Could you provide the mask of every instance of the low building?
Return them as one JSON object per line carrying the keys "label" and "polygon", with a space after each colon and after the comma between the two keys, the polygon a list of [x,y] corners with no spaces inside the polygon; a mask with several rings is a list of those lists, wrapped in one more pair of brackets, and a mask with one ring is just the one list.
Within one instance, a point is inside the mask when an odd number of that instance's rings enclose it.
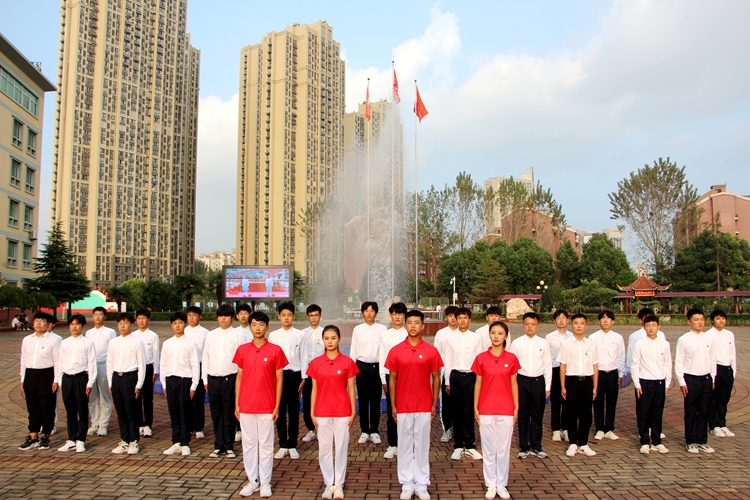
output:
{"label": "low building", "polygon": [[[700,211],[700,227],[713,228],[725,233],[729,233],[742,238],[750,242],[750,197],[727,192],[727,184],[712,185],[710,191],[701,196],[698,200],[697,205]],[[718,221],[718,227],[714,226]]]}
{"label": "low building", "polygon": [[196,261],[201,261],[204,265],[206,270],[210,272],[221,271],[223,266],[228,265],[235,265],[236,261],[236,250],[232,249],[231,251],[217,251],[209,253],[202,253],[196,257]]}

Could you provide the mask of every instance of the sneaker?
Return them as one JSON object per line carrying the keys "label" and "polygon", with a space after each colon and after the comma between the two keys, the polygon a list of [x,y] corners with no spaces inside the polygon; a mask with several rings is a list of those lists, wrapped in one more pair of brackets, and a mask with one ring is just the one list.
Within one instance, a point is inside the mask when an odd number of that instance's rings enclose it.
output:
{"label": "sneaker", "polygon": [[201,431],[197,431],[195,434],[195,438],[197,439],[201,439],[205,438],[205,434]]}
{"label": "sneaker", "polygon": [[289,450],[285,448],[280,448],[276,453],[274,456],[275,459],[281,459],[285,457],[288,454]]}
{"label": "sneaker", "polygon": [[611,440],[618,440],[619,438],[613,431],[609,431],[603,435],[605,437]]}
{"label": "sneaker", "polygon": [[164,455],[173,455],[176,453],[180,453],[181,449],[181,447],[179,443],[175,443],[163,452]]}
{"label": "sneaker", "polygon": [[497,488],[497,492],[498,496],[502,499],[510,499],[511,497],[508,491],[505,487],[499,487],[501,488]]}
{"label": "sneaker", "polygon": [[221,451],[218,449],[214,449],[208,456],[208,457],[213,458],[219,458],[221,454]]}
{"label": "sneaker", "polygon": [[334,500],[343,500],[344,496],[343,487],[339,485],[335,485],[334,488],[333,496]]}
{"label": "sneaker", "polygon": [[660,433],[660,439],[664,440],[665,438],[666,440],[666,435],[664,433]]}
{"label": "sneaker", "polygon": [[189,446],[181,446],[181,455],[183,456],[187,456],[191,455],[191,451]]}
{"label": "sneaker", "polygon": [[421,500],[430,500],[431,497],[427,490],[420,490],[415,492],[417,497]]}
{"label": "sneaker", "polygon": [[725,436],[728,437],[734,437],[737,435],[731,431],[726,427],[722,427],[721,429]]}
{"label": "sneaker", "polygon": [[96,434],[98,430],[98,426],[95,426],[93,425],[87,429],[87,435],[92,436]]}
{"label": "sneaker", "polygon": [[227,458],[236,458],[236,456],[235,452],[231,449],[227,450],[226,449],[226,454]]}
{"label": "sneaker", "polygon": [[137,441],[132,441],[134,442],[131,442],[127,450],[127,454],[129,455],[133,455],[138,454],[140,449]]}
{"label": "sneaker", "polygon": [[149,426],[145,426],[144,428],[143,426],[143,431],[142,435],[145,437],[152,437],[152,433],[153,434],[151,429]]}
{"label": "sneaker", "polygon": [[700,451],[707,453],[714,453],[715,451],[714,449],[707,444],[699,444],[698,447]]}
{"label": "sneaker", "polygon": [[596,456],[596,452],[593,450],[587,445],[582,445],[584,446],[579,447],[579,453],[581,453],[589,457],[591,457]]}
{"label": "sneaker", "polygon": [[296,448],[291,448],[290,450],[289,448],[288,454],[290,458],[295,460],[300,458],[300,456]]}
{"label": "sneaker", "polygon": [[452,431],[451,429],[447,429],[442,435],[440,439],[441,442],[445,443],[449,442],[452,437]]}
{"label": "sneaker", "polygon": [[302,441],[305,442],[309,442],[313,441],[316,437],[316,435],[315,431],[310,430],[303,436]]}
{"label": "sneaker", "polygon": [[107,428],[99,428],[97,432],[97,435],[100,436],[105,436],[109,433],[108,432]]}
{"label": "sneaker", "polygon": [[651,449],[650,445],[646,444],[640,446],[640,450],[639,450],[641,454],[650,454],[650,449]]}
{"label": "sneaker", "polygon": [[39,449],[42,450],[46,450],[50,449],[50,442],[49,437],[45,436],[41,436],[39,440]]}
{"label": "sneaker", "polygon": [[129,448],[129,444],[123,441],[119,441],[121,442],[117,445],[117,447],[112,450],[111,453],[116,454],[126,454]]}
{"label": "sneaker", "polygon": [[687,452],[695,454],[698,454],[700,450],[699,451],[698,445],[693,443],[694,444],[687,444],[686,447]]}
{"label": "sneaker", "polygon": [[368,442],[370,437],[369,434],[365,433],[362,433],[358,440],[358,441],[359,444],[363,444]]}
{"label": "sneaker", "polygon": [[240,496],[247,497],[252,495],[252,494],[260,489],[260,485],[257,481],[253,481],[248,483],[245,487],[244,486],[240,492]]}
{"label": "sneaker", "polygon": [[562,430],[561,432],[563,440],[563,441],[568,442],[569,442],[568,430]]}
{"label": "sneaker", "polygon": [[51,435],[55,435],[57,432],[56,426],[55,428],[53,425],[53,428],[50,434]]}
{"label": "sneaker", "polygon": [[597,431],[595,434],[594,439],[597,440],[601,440],[605,437],[605,433],[602,431]]}
{"label": "sneaker", "polygon": [[65,452],[70,451],[76,448],[76,444],[74,441],[68,440],[62,447],[58,448],[57,452]]}
{"label": "sneaker", "polygon": [[139,435],[143,437],[144,427],[139,427]]}
{"label": "sneaker", "polygon": [[260,492],[260,497],[271,497],[272,495],[271,485],[269,483],[265,483],[261,485]]}
{"label": "sneaker", "polygon": [[325,488],[323,493],[321,497],[322,499],[329,500],[333,499],[334,486],[330,485]]}
{"label": "sneaker", "polygon": [[471,449],[466,449],[464,454],[469,457],[475,460],[482,460],[482,456],[480,452],[479,452],[474,448],[469,448]]}
{"label": "sneaker", "polygon": [[451,456],[452,461],[453,460],[461,460],[462,456],[463,456],[464,450],[461,448],[455,448]]}
{"label": "sneaker", "polygon": [[76,452],[78,453],[82,453],[86,451],[85,445],[84,441],[76,441]]}
{"label": "sneaker", "polygon": [[381,438],[380,438],[379,434],[375,433],[371,434],[370,435],[370,439],[372,443],[377,444],[381,444],[382,442]]}
{"label": "sneaker", "polygon": [[517,458],[522,459],[523,459],[527,458],[529,454],[528,451],[527,451],[522,450],[517,453]]}
{"label": "sneaker", "polygon": [[240,442],[242,439],[241,431],[237,431],[236,433],[235,431],[234,441],[236,442]]}
{"label": "sneaker", "polygon": [[414,495],[414,491],[410,489],[402,489],[400,496],[400,500],[410,500]]}
{"label": "sneaker", "polygon": [[530,455],[534,455],[539,458],[542,459],[548,458],[548,455],[544,452],[541,450],[532,450],[530,453]]}
{"label": "sneaker", "polygon": [[485,494],[485,498],[489,500],[494,499],[497,494],[497,490],[494,486],[492,487],[488,487],[488,488]]}
{"label": "sneaker", "polygon": [[562,440],[562,436],[560,431],[559,430],[557,431],[553,431],[552,436],[552,441],[557,442],[563,441]]}
{"label": "sneaker", "polygon": [[395,446],[389,446],[383,456],[383,457],[387,459],[391,459],[395,457],[397,454],[397,449],[399,449]]}
{"label": "sneaker", "polygon": [[652,446],[651,449],[653,451],[657,451],[661,454],[665,454],[670,452],[669,451],[663,444],[658,444],[660,445]]}
{"label": "sneaker", "polygon": [[717,437],[726,437],[726,435],[720,427],[715,427],[709,430],[710,434]]}
{"label": "sneaker", "polygon": [[578,448],[575,444],[571,444],[568,448],[565,454],[569,457],[574,457],[578,452]]}

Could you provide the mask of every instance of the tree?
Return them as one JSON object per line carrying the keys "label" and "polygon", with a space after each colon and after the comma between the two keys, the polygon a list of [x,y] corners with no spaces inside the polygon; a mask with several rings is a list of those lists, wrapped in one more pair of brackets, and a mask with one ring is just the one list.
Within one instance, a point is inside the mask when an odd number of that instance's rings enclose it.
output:
{"label": "tree", "polygon": [[502,180],[495,194],[495,199],[494,204],[500,216],[501,220],[499,221],[504,239],[511,245],[520,237],[528,222],[529,211],[533,208],[533,200],[526,186],[521,182],[516,180],[512,177]]}
{"label": "tree", "polygon": [[59,303],[66,302],[68,306],[68,315],[71,314],[72,303],[85,298],[89,296],[90,290],[88,280],[78,267],[75,257],[68,247],[62,227],[62,221],[56,221],[48,232],[48,240],[46,245],[41,251],[35,266],[35,271],[39,277],[26,280],[24,285],[28,292],[41,291],[51,293]]}
{"label": "tree", "polygon": [[484,192],[482,188],[472,180],[471,175],[461,171],[456,178],[456,185],[451,198],[453,202],[453,215],[455,222],[455,229],[457,236],[458,249],[462,250],[470,246],[483,234],[484,226],[484,204],[483,200]]}
{"label": "tree", "polygon": [[697,190],[686,180],[685,167],[679,168],[667,156],[666,160],[659,158],[652,167],[647,165],[635,172],[631,172],[630,177],[619,181],[617,191],[609,194],[611,218],[620,221],[632,231],[639,244],[638,251],[654,272],[658,273],[673,263],[675,246],[674,237],[676,224],[680,222],[680,214],[689,213],[694,210],[698,197]]}
{"label": "tree", "polygon": [[561,206],[554,198],[550,189],[544,189],[540,182],[538,181],[532,197],[534,203],[535,213],[543,213],[550,217],[551,227],[551,233],[547,234],[541,234],[541,230],[537,230],[537,241],[540,246],[548,247],[544,243],[548,237],[552,239],[550,247],[554,253],[555,248],[559,246],[562,241],[567,223]]}
{"label": "tree", "polygon": [[597,280],[590,281],[583,279],[579,287],[569,290],[563,291],[563,296],[575,307],[579,310],[584,306],[589,306],[598,307],[602,310],[606,306],[611,304],[612,299],[620,292],[605,286]]}
{"label": "tree", "polygon": [[580,262],[578,256],[572,246],[573,245],[567,239],[559,248],[556,253],[555,268],[557,282],[566,288],[574,288],[578,286],[580,281]]}
{"label": "tree", "polygon": [[610,239],[605,234],[595,234],[583,248],[583,253],[580,265],[580,279],[591,281],[596,280],[603,286],[610,289],[616,289],[617,285],[630,285],[637,277],[630,267],[626,255],[622,250],[615,247]]}
{"label": "tree", "polygon": [[726,233],[715,233],[705,230],[688,245],[679,252],[675,260],[675,265],[671,273],[674,291],[717,291],[730,289],[739,290],[750,290],[750,246],[745,239]]}
{"label": "tree", "polygon": [[462,303],[470,295],[472,290],[477,283],[478,269],[488,248],[487,244],[483,241],[479,241],[476,245],[463,250],[459,250],[449,255],[444,256],[440,263],[440,270],[438,274],[438,291],[443,294],[451,296],[453,287],[450,282],[454,276],[456,279],[456,291]]}
{"label": "tree", "polygon": [[195,295],[202,295],[204,292],[204,282],[202,276],[198,274],[184,274],[175,276],[172,286],[173,291],[190,306]]}
{"label": "tree", "polygon": [[148,280],[143,287],[142,294],[143,307],[147,308],[152,311],[169,311],[182,309],[181,299],[172,286],[159,280]]}
{"label": "tree", "polygon": [[[429,190],[420,192],[418,197],[419,205],[418,217],[419,233],[419,254],[420,262],[425,262],[427,277],[436,285],[440,260],[444,255],[456,247],[458,240],[456,233],[450,227],[453,190],[446,185],[443,190],[437,190],[432,185]],[[414,213],[413,196],[408,196],[409,213]],[[411,254],[413,256],[413,246]]]}
{"label": "tree", "polygon": [[0,286],[0,308],[4,308],[7,309],[7,317],[9,323],[10,321],[10,310],[15,309],[26,310],[30,305],[28,294],[24,290],[14,285],[3,284],[5,285]]}
{"label": "tree", "polygon": [[292,283],[294,299],[295,302],[303,302],[307,296],[308,287],[300,271],[294,269],[293,276],[293,283]]}
{"label": "tree", "polygon": [[470,294],[470,299],[474,302],[495,304],[499,303],[498,297],[502,294],[506,293],[508,288],[507,282],[508,280],[505,271],[496,259],[494,259],[491,252],[487,252],[477,271],[476,283],[472,288]]}
{"label": "tree", "polygon": [[145,308],[146,306],[143,300],[143,295],[146,283],[144,280],[137,278],[133,278],[122,283],[119,288],[122,290],[123,294],[127,299],[127,305],[130,310],[135,311],[142,308]]}
{"label": "tree", "polygon": [[553,258],[551,254],[526,237],[522,237],[510,246],[510,251],[506,257],[505,268],[508,278],[509,287],[512,293],[520,294],[537,293],[537,287],[541,280],[551,284],[554,279],[554,271]]}
{"label": "tree", "polygon": [[217,300],[218,306],[221,306],[224,299],[224,286],[222,272],[220,271],[213,271],[209,273],[208,278],[206,284],[206,288],[214,293]]}
{"label": "tree", "polygon": [[123,301],[127,300],[127,290],[121,286],[113,286],[105,289],[109,298],[113,300],[117,305],[118,312],[122,311],[121,309]]}
{"label": "tree", "polygon": [[36,291],[28,294],[28,301],[27,303],[30,308],[35,311],[41,308],[53,309],[51,310],[55,311],[59,305],[59,303],[53,295],[47,292]]}

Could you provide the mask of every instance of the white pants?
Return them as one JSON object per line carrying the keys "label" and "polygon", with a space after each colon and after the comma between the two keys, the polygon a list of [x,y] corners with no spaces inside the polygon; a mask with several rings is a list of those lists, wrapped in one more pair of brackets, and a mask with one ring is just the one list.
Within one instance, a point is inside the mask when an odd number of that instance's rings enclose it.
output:
{"label": "white pants", "polygon": [[273,465],[274,426],[272,414],[250,414],[240,413],[240,423],[242,440],[243,462],[248,479],[252,482],[259,479],[260,484],[270,484]]}
{"label": "white pants", "polygon": [[[349,431],[348,425],[349,417],[317,417],[318,425],[319,463],[323,477],[324,482],[326,486],[336,485],[343,486],[345,481],[348,455]],[[335,463],[334,461],[333,452],[335,444]]]}
{"label": "white pants", "polygon": [[89,397],[89,410],[92,426],[96,426],[102,429],[107,429],[110,420],[112,408],[112,400],[107,379],[106,361],[104,362],[97,362],[97,376]]}
{"label": "white pants", "polygon": [[510,450],[514,426],[514,417],[501,415],[480,415],[480,435],[482,447],[484,479],[487,487],[506,487],[508,483]]}
{"label": "white pants", "polygon": [[430,445],[431,415],[428,411],[424,413],[397,413],[398,450],[397,461],[398,477],[403,489],[415,491],[426,490],[430,483],[429,476],[429,449]]}

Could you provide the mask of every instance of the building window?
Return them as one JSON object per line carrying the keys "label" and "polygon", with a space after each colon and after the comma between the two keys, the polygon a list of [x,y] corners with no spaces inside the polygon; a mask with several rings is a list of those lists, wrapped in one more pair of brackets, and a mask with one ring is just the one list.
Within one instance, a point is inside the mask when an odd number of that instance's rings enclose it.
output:
{"label": "building window", "polygon": [[20,187],[20,182],[21,162],[11,157],[10,180],[10,185],[16,187]]}
{"label": "building window", "polygon": [[24,205],[24,231],[31,231],[34,226],[34,208],[28,205]]}
{"label": "building window", "polygon": [[19,121],[14,119],[13,122],[13,129],[12,144],[17,147],[22,149],[23,139],[23,123]]}
{"label": "building window", "polygon": [[30,156],[36,157],[37,147],[37,133],[29,129],[28,131],[27,152]]}
{"label": "building window", "polygon": [[23,108],[36,117],[38,108],[38,97],[34,94],[4,68],[0,66],[0,90],[11,98]]}
{"label": "building window", "polygon": [[12,268],[17,268],[17,258],[18,242],[16,241],[8,240],[7,251],[7,267]]}
{"label": "building window", "polygon": [[25,191],[33,195],[35,191],[35,170],[27,166],[26,168]]}
{"label": "building window", "polygon": [[11,227],[18,227],[19,207],[19,202],[11,199],[9,202],[9,216],[8,225]]}
{"label": "building window", "polygon": [[22,265],[23,270],[32,270],[32,256],[33,246],[29,244],[23,244]]}

